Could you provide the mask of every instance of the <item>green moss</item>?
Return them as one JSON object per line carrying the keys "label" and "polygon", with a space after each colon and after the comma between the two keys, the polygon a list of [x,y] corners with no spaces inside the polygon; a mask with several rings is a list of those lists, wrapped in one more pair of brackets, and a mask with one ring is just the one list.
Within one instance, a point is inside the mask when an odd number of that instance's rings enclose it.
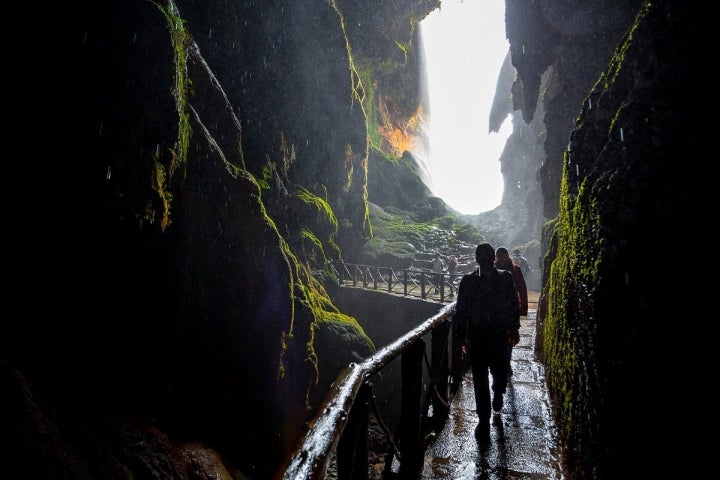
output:
{"label": "green moss", "polygon": [[[570,273],[573,269],[574,255],[565,255],[574,251],[569,247],[575,237],[571,206],[571,196],[569,192],[567,177],[564,171],[561,183],[560,202],[561,206],[555,226],[555,231],[558,240],[557,249],[558,254],[552,264],[548,278],[548,308],[544,323],[544,343],[543,348],[548,369],[548,383],[553,397],[557,418],[561,418],[558,427],[565,439],[574,427],[575,420],[573,406],[576,386],[575,380],[577,360],[574,347],[577,343],[576,332],[568,315],[571,310],[570,305],[572,301],[573,289],[566,279],[571,278]],[[566,160],[562,165],[568,165]]]}
{"label": "green moss", "polygon": [[313,194],[304,187],[300,187],[299,191],[296,194],[304,203],[315,206],[318,212],[323,215],[326,220],[328,220],[332,227],[334,233],[336,233],[338,229],[338,222],[332,209],[327,200]]}
{"label": "green moss", "polygon": [[[552,262],[544,291],[549,299],[543,323],[543,345],[548,383],[561,443],[566,446],[572,443],[572,457],[586,462],[596,447],[594,437],[599,414],[596,407],[603,392],[602,361],[597,358],[598,316],[595,305],[596,293],[602,281],[601,274],[607,246],[602,236],[604,219],[598,201],[598,193],[606,189],[592,176],[581,178],[575,194],[571,191],[567,157],[570,153],[566,152],[560,190],[560,209],[554,225]],[[572,183],[578,179],[573,173]]]}
{"label": "green moss", "polygon": [[[247,171],[240,169],[240,175],[245,176],[256,186],[258,203],[264,219],[277,237],[279,248],[288,266],[288,291],[290,292],[291,316],[287,331],[281,333],[277,377],[281,379],[286,377],[288,370],[285,360],[290,340],[294,339],[295,315],[298,301],[308,309],[313,319],[309,325],[309,334],[306,346],[306,359],[312,366],[315,371],[315,384],[319,378],[319,365],[315,345],[315,332],[318,324],[322,322],[340,322],[352,326],[360,338],[364,339],[373,349],[373,344],[360,325],[353,318],[343,314],[335,307],[312,265],[323,266],[325,275],[332,271],[326,251],[329,247],[339,255],[340,250],[334,240],[339,228],[339,222],[327,198],[327,190],[321,186],[326,196],[322,197],[301,186],[297,188],[294,195],[301,203],[316,213],[315,221],[310,223],[323,235],[318,234],[307,226],[301,229],[299,237],[301,241],[301,256],[295,253],[289,242],[281,235],[275,223],[268,213],[262,198],[262,190],[270,189],[270,180],[274,174],[278,175],[278,189],[281,176],[285,180],[295,158],[294,148],[286,143],[282,136],[280,170],[277,164],[269,160],[263,170],[263,178],[257,180]],[[303,218],[312,218],[312,216],[303,214]]]}
{"label": "green moss", "polygon": [[[172,193],[166,189],[166,180],[167,176],[165,166],[159,160],[157,155],[153,155],[154,165],[153,188],[157,193],[160,203],[160,226],[163,231],[170,225],[170,207],[172,200]],[[145,220],[151,223],[155,221],[155,209],[147,208],[145,215]]]}
{"label": "green moss", "polygon": [[[170,183],[177,170],[186,166],[191,132],[187,102],[189,88],[191,83],[187,72],[187,45],[192,40],[186,28],[186,23],[181,17],[174,3],[170,1],[164,6],[155,1],[151,0],[164,16],[170,33],[170,39],[174,55],[174,65],[175,65],[173,94],[178,120],[177,128],[178,134],[166,165],[162,161],[158,152],[154,156],[154,173],[152,181],[152,187],[159,197],[159,220],[161,228],[165,230],[171,223],[171,206],[172,198]],[[157,216],[149,212],[145,216],[146,220],[154,221]]]}
{"label": "green moss", "polygon": [[[353,327],[359,336],[364,339],[371,348],[375,349],[374,344],[354,318],[341,313],[333,303],[323,285],[316,279],[308,265],[299,261],[287,248],[285,253],[292,266],[291,272],[294,279],[292,284],[297,290],[298,294],[296,298],[309,309],[314,319],[310,326],[310,333],[306,348],[306,359],[313,367],[316,373],[315,384],[319,379],[319,370],[318,359],[314,344],[317,325],[322,322],[341,322]],[[284,372],[284,364],[279,366]],[[292,338],[292,330],[290,334]]]}
{"label": "green moss", "polygon": [[425,239],[438,235],[439,232],[443,232],[447,235],[445,241],[451,248],[454,244],[473,243],[483,236],[476,226],[460,221],[451,213],[429,218],[425,220],[418,217],[416,213],[408,212],[398,208],[390,207],[383,209],[376,207],[371,210],[371,217],[375,234],[373,238],[365,243],[365,248],[380,252],[394,252],[398,254],[406,253],[410,250],[408,242],[415,248],[425,243]]}
{"label": "green moss", "polygon": [[632,43],[633,38],[636,31],[639,26],[650,12],[652,8],[652,2],[646,1],[641,8],[638,14],[636,15],[635,20],[625,37],[619,44],[607,67],[600,76],[598,80],[591,91],[600,90],[608,90],[615,81],[620,73],[625,62],[626,55]]}
{"label": "green moss", "polygon": [[[371,102],[372,96],[368,95],[366,88],[371,84],[361,77],[353,54],[352,49],[347,33],[347,29],[344,15],[338,6],[336,0],[328,0],[328,3],[336,12],[345,43],[348,58],[348,62],[351,84],[351,94],[353,105],[357,104],[360,107],[366,123],[375,116],[369,114],[366,108],[374,106]],[[362,155],[363,160],[362,162],[363,172],[362,197],[364,205],[364,210],[362,220],[362,225],[357,230],[372,237],[372,227],[369,214],[367,185],[368,175],[368,167],[369,133],[366,137],[365,151]],[[346,187],[346,191],[349,191],[352,185],[354,176],[354,161],[358,154],[354,153],[351,144],[346,147],[346,156],[345,163],[348,167]]]}
{"label": "green moss", "polygon": [[357,69],[360,80],[365,87],[363,99],[361,99],[366,120],[366,126],[369,144],[371,148],[380,152],[383,142],[383,138],[380,133],[376,105],[377,102],[373,78],[373,72],[370,63],[366,62]]}
{"label": "green moss", "polygon": [[[296,196],[303,204],[315,209],[318,214],[317,225],[328,225],[329,235],[321,236],[309,229],[304,229],[299,233],[303,242],[305,259],[301,260],[293,250],[290,244],[280,233],[274,221],[268,213],[262,198],[262,192],[272,189],[272,176],[286,180],[288,172],[295,160],[294,146],[288,144],[281,133],[281,159],[277,164],[268,160],[258,179],[245,169],[243,152],[238,150],[239,166],[228,160],[208,131],[200,124],[200,131],[225,164],[229,173],[237,179],[249,181],[257,191],[253,197],[257,199],[263,219],[276,236],[279,250],[287,265],[288,271],[288,290],[291,307],[287,330],[280,335],[280,352],[277,371],[278,379],[286,378],[289,372],[285,359],[291,341],[294,337],[297,302],[307,306],[313,319],[309,326],[310,334],[306,349],[306,360],[312,364],[318,378],[318,361],[314,345],[316,325],[322,322],[339,322],[352,326],[363,339],[374,349],[373,343],[354,319],[339,312],[330,299],[322,284],[315,276],[308,262],[316,256],[320,258],[320,263],[327,265],[326,249],[331,249],[340,254],[334,239],[340,224],[327,200],[302,187],[298,189]],[[171,222],[172,192],[170,186],[173,177],[186,166],[191,134],[188,95],[190,84],[187,68],[188,46],[192,39],[174,3],[151,0],[163,14],[169,29],[175,64],[173,95],[178,118],[178,135],[167,159],[163,159],[159,154],[154,157],[152,186],[159,200],[151,202],[145,213],[147,219],[158,221],[164,230]],[[364,109],[372,103],[354,63],[352,52],[345,30],[344,18],[333,0],[329,2],[336,11],[345,36],[348,55],[353,103],[361,108],[366,119],[370,118]],[[367,151],[362,162],[357,162],[359,155],[348,145],[346,151],[348,170],[346,190],[350,189],[355,174],[353,165],[360,164],[364,169],[363,201],[365,206],[364,223],[368,231],[372,235],[367,198]]]}
{"label": "green moss", "polygon": [[408,51],[407,46],[397,41],[396,40],[396,45],[401,52],[402,52],[404,60],[403,63],[406,63],[407,61],[407,57]]}

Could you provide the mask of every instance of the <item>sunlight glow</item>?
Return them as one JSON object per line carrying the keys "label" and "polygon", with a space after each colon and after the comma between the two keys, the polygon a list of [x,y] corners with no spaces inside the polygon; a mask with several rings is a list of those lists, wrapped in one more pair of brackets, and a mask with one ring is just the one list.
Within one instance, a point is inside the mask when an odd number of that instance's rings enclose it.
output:
{"label": "sunlight glow", "polygon": [[491,210],[498,206],[502,200],[503,184],[499,159],[506,141],[512,130],[512,122],[508,116],[498,133],[489,133],[489,117],[500,69],[510,46],[505,36],[504,0],[444,0],[440,8],[433,12],[420,23],[420,32],[425,54],[430,123],[429,128],[430,144],[427,162],[431,178],[429,188],[452,208],[463,214],[475,214]]}

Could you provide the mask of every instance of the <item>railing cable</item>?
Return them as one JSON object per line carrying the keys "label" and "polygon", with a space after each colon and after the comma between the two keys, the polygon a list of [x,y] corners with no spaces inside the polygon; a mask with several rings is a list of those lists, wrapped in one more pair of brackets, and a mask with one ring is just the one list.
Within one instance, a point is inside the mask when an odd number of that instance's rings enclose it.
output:
{"label": "railing cable", "polygon": [[381,416],[378,408],[376,402],[375,392],[372,383],[369,383],[370,389],[370,402],[374,412],[377,421],[384,433],[390,446],[391,446],[398,461],[401,461],[401,454],[399,449],[396,443],[390,430],[387,426],[383,420]]}
{"label": "railing cable", "polygon": [[[437,388],[438,383],[434,377],[431,380],[431,386],[433,395],[441,404],[444,408],[449,409],[449,404],[445,400],[440,393]],[[432,368],[426,351],[424,352],[424,358],[427,370],[432,373],[431,375],[435,373]],[[447,343],[445,343],[445,347],[443,349],[442,355],[447,355]]]}

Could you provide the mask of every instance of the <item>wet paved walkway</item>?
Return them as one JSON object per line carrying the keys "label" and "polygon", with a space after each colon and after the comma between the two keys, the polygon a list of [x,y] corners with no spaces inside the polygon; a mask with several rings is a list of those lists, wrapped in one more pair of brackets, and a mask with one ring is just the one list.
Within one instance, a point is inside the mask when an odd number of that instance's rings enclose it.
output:
{"label": "wet paved walkway", "polygon": [[426,449],[422,480],[463,479],[503,480],[511,479],[550,480],[563,480],[563,476],[558,462],[554,422],[551,417],[543,366],[534,358],[535,325],[536,310],[529,310],[527,317],[521,317],[520,342],[513,350],[512,367],[514,374],[509,382],[502,411],[491,416],[491,439],[489,444],[481,447],[473,435],[478,421],[476,413],[471,371],[467,372],[453,400],[447,421],[435,441]]}

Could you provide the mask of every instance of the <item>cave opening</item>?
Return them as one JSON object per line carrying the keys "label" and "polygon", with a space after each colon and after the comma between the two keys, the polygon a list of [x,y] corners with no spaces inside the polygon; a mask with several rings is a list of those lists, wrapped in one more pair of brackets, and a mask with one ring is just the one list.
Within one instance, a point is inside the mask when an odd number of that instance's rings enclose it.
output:
{"label": "cave opening", "polygon": [[461,0],[447,0],[442,2],[442,7],[430,13],[418,26],[424,56],[424,84],[428,108],[427,144],[424,152],[414,152],[428,175],[426,182],[433,194],[441,198],[453,209],[463,214],[476,214],[494,209],[501,203],[504,183],[501,171],[500,158],[507,139],[512,131],[511,115],[506,118],[498,132],[489,132],[489,118],[501,68],[510,48],[505,33],[505,0],[488,0],[481,2],[465,2]]}

